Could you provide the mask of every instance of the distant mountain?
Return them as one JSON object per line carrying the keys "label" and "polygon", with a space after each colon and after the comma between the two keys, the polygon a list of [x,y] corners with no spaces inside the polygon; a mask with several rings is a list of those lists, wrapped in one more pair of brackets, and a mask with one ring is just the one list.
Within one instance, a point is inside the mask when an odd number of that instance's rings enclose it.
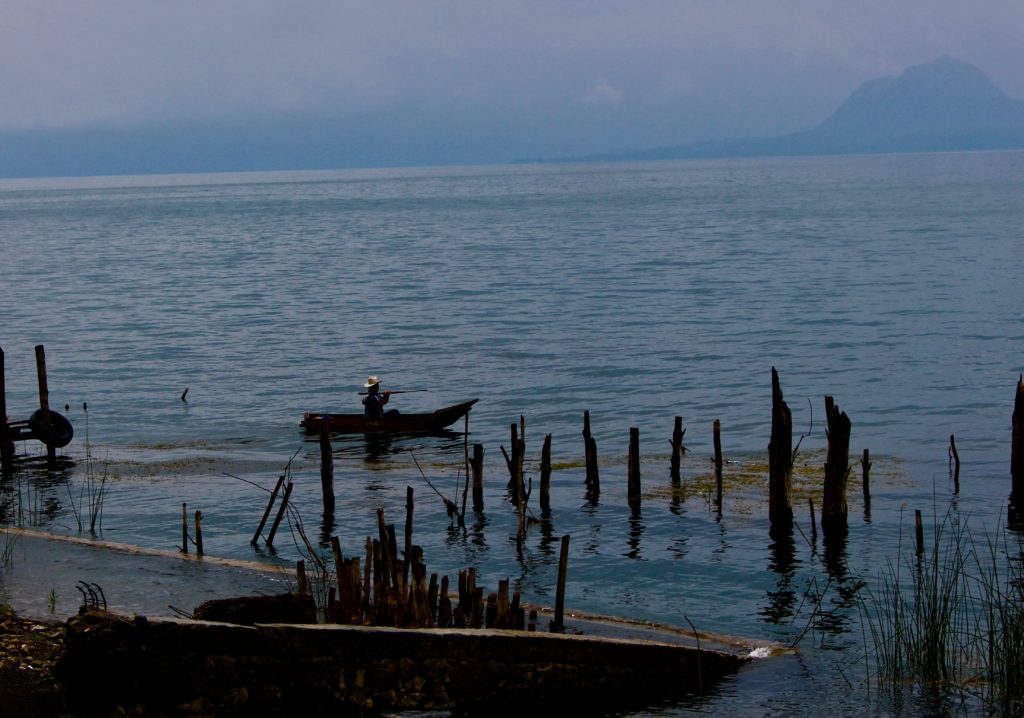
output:
{"label": "distant mountain", "polygon": [[591,156],[587,160],[672,159],[727,157],[981,150],[1000,149],[1024,149],[1024,102],[1006,96],[976,67],[944,55],[932,62],[908,68],[899,76],[871,80],[858,87],[834,113],[818,126],[808,131],[781,136],[700,142],[625,154]]}

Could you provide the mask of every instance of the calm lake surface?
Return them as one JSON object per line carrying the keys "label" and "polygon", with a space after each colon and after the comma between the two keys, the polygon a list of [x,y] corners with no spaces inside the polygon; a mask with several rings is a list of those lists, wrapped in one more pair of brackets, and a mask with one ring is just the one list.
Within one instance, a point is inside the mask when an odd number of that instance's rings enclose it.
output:
{"label": "calm lake surface", "polygon": [[[45,344],[51,407],[67,414],[77,432],[58,471],[30,465],[3,483],[1,523],[88,537],[88,474],[108,477],[99,539],[172,552],[181,544],[181,504],[202,512],[206,554],[288,567],[303,555],[294,530],[284,529],[271,549],[249,545],[277,477],[288,470],[295,484],[294,502],[313,543],[337,534],[344,553],[360,553],[382,507],[388,522],[404,526],[406,486],[416,490],[415,532],[430,571],[449,575],[473,565],[490,591],[506,576],[529,603],[553,604],[560,538],[571,535],[567,606],[595,612],[798,646],[794,652],[751,664],[707,696],[649,709],[656,715],[934,714],[934,703],[881,703],[866,670],[858,585],[877,586],[879,570],[912,552],[914,510],[922,511],[928,531],[948,515],[979,535],[1005,527],[1014,388],[1024,365],[1020,252],[1024,214],[1024,153],[993,153],[0,181],[0,290],[7,303],[0,329],[9,416],[24,420],[38,405],[34,345]],[[26,614],[72,614],[80,602],[77,581],[97,582],[113,608],[163,616],[210,598],[287,588],[287,572],[259,572],[0,537],[10,558],[0,570],[0,595]],[[443,436],[368,442],[361,436],[334,440],[337,511],[322,515],[318,442],[307,440],[297,424],[305,411],[361,411],[358,394],[368,374],[380,374],[385,388],[427,390],[392,397],[402,412],[428,411],[476,396],[467,441],[485,448],[485,512],[468,511],[466,531],[452,527],[438,492],[453,497],[463,476],[464,423]],[[852,420],[849,536],[839,562],[827,562],[810,522],[808,497],[820,508],[827,394]],[[768,535],[766,449],[771,433],[771,367],[778,369],[798,440],[794,532],[780,539]],[[536,482],[543,438],[552,434],[552,515],[517,545],[503,453],[521,416],[526,422],[527,472]],[[600,459],[602,493],[596,503],[585,496],[581,428],[587,410]],[[643,501],[637,512],[626,504],[626,456],[631,426],[641,431]],[[713,503],[712,425],[720,419],[726,470],[721,516]],[[669,441],[676,415],[686,429],[682,488],[669,483]],[[871,502],[862,499],[858,461],[866,448],[871,456]],[[948,448],[953,434],[962,464],[958,494],[950,477]],[[1019,559],[1021,536],[1009,534],[1010,558]],[[17,450],[36,456],[42,445],[26,441]]]}

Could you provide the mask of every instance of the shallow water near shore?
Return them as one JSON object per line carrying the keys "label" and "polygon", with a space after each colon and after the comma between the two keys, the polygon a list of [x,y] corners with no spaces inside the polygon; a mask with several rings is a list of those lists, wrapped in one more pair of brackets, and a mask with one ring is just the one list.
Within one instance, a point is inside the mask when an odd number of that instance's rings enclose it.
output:
{"label": "shallow water near shore", "polygon": [[[401,529],[408,485],[415,489],[415,541],[423,546],[428,570],[451,576],[473,565],[491,591],[506,576],[531,604],[553,604],[561,536],[571,536],[567,607],[785,644],[801,639],[795,652],[756,662],[720,684],[713,695],[650,709],[652,714],[816,715],[820,713],[932,715],[934,703],[881,704],[865,668],[858,587],[912,553],[914,511],[920,509],[930,530],[948,515],[980,533],[1006,525],[1012,395],[1024,362],[1018,228],[1024,225],[1024,153],[968,154],[46,180],[0,182],[0,286],[17,301],[2,325],[8,414],[21,420],[38,405],[33,346],[45,344],[51,405],[74,422],[76,436],[56,470],[32,461],[4,482],[2,523],[89,537],[89,493],[105,477],[99,539],[174,552],[181,544],[181,509],[202,510],[205,553],[283,568],[263,573],[0,537],[10,561],[0,569],[0,595],[27,614],[72,614],[80,602],[77,581],[99,583],[111,607],[162,616],[212,597],[285,588],[302,550],[293,522],[281,530],[273,549],[249,544],[279,475],[290,474],[298,516],[314,545],[336,534],[346,555],[359,555],[380,510]],[[367,374],[381,374],[385,388],[430,390],[392,397],[400,411],[424,411],[478,396],[468,420],[442,436],[378,439],[334,437],[336,511],[322,514],[318,444],[298,428],[303,411],[359,411],[358,393]],[[828,551],[810,523],[808,497],[820,506],[826,394],[852,419],[849,534],[841,551]],[[772,537],[766,515],[772,367],[777,367],[798,440],[794,532]],[[525,420],[532,511],[540,519],[537,480],[542,438],[552,434],[552,513],[517,543],[502,451],[521,415]],[[465,451],[477,442],[485,448],[485,510],[467,510],[465,531],[451,525],[440,496],[461,496]],[[584,410],[598,444],[602,492],[597,502],[586,498],[581,435]],[[640,429],[643,495],[638,511],[626,502],[626,456],[630,426]],[[678,488],[668,480],[673,417],[682,416],[687,447]],[[722,512],[714,503],[712,423],[721,420],[725,470]],[[866,448],[872,461],[870,503],[861,496],[858,461]],[[958,494],[951,479],[948,447],[953,434],[962,464]],[[40,445],[27,441],[18,451],[38,455]]]}

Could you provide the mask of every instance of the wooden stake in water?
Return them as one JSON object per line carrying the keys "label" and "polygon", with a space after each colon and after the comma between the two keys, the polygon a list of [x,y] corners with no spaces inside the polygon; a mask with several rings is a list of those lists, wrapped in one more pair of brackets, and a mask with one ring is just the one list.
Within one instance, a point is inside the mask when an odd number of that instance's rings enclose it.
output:
{"label": "wooden stake in water", "polygon": [[483,470],[484,448],[482,444],[474,444],[473,449],[472,465],[473,483],[473,507],[475,512],[480,512],[484,510],[483,489]]}
{"label": "wooden stake in water", "polygon": [[846,484],[849,466],[849,447],[852,423],[846,414],[839,409],[831,396],[825,396],[828,444],[825,467],[825,483],[822,508],[822,527],[826,537],[834,531],[846,531],[847,525]]}
{"label": "wooden stake in water", "polygon": [[196,510],[194,515],[195,525],[195,533],[196,537],[195,541],[196,545],[196,552],[198,556],[204,556],[202,533],[202,511]]}
{"label": "wooden stake in water", "polygon": [[862,473],[862,489],[864,498],[866,501],[870,499],[870,486],[869,475],[872,464],[870,460],[869,451],[868,449],[864,449],[861,461]]}
{"label": "wooden stake in water", "polygon": [[[40,406],[43,421],[46,425],[50,425],[47,376],[44,345],[37,345],[35,348]],[[49,461],[54,461],[56,457],[55,447],[47,443],[47,456]]]}
{"label": "wooden stake in water", "polygon": [[325,514],[333,514],[335,506],[334,485],[334,473],[333,452],[329,433],[325,424],[321,424],[320,431],[321,477],[324,510]]}
{"label": "wooden stake in water", "polygon": [[13,462],[14,448],[13,443],[9,438],[9,433],[8,429],[5,388],[5,362],[3,349],[0,347],[0,467],[2,467],[2,471],[7,472]]}
{"label": "wooden stake in water", "polygon": [[547,434],[544,439],[540,469],[540,505],[541,511],[545,514],[550,513],[550,493],[551,473],[552,469],[551,464],[551,448],[552,434]]}
{"label": "wooden stake in water", "polygon": [[788,524],[792,522],[791,490],[793,457],[792,442],[792,414],[783,397],[777,370],[772,366],[772,413],[771,436],[769,446],[769,518],[772,523]]}
{"label": "wooden stake in water", "polygon": [[718,515],[722,515],[723,493],[723,478],[722,471],[723,463],[721,441],[721,427],[720,420],[716,419],[713,424],[713,435],[714,457],[716,480],[716,502]]}
{"label": "wooden stake in water", "polygon": [[915,525],[916,547],[917,556],[922,556],[924,553],[924,537],[922,515],[920,510],[915,510]]}
{"label": "wooden stake in water", "polygon": [[285,490],[281,505],[276,516],[269,534],[266,540],[267,546],[272,546],[274,538],[288,506],[288,502],[293,489],[293,482],[288,480]]}
{"label": "wooden stake in water", "polygon": [[1016,504],[1024,503],[1024,374],[1019,376],[1016,390],[1014,408],[1012,416],[1011,460],[1012,496]]}
{"label": "wooden stake in water", "polygon": [[564,631],[564,602],[570,539],[570,535],[564,535],[561,540],[561,548],[556,593],[555,617],[550,625],[550,632],[560,633]]}
{"label": "wooden stake in water", "polygon": [[285,480],[285,476],[281,475],[278,480],[276,485],[271,494],[271,496],[262,518],[252,539],[251,544],[256,546],[264,528],[279,492]]}
{"label": "wooden stake in water", "polygon": [[955,491],[955,493],[959,494],[959,483],[960,461],[955,442],[955,436],[951,434],[950,437],[950,445],[949,449],[951,466],[951,472],[953,476]]}
{"label": "wooden stake in water", "polygon": [[681,480],[681,475],[680,471],[681,459],[685,450],[683,444],[683,437],[686,431],[682,427],[682,417],[676,416],[674,419],[674,427],[670,444],[672,448],[672,454],[670,462],[670,477],[673,484],[678,484]]}
{"label": "wooden stake in water", "polygon": [[182,507],[182,553],[189,554],[188,547],[189,540],[188,531],[188,527],[187,504],[183,502]]}
{"label": "wooden stake in water", "polygon": [[640,468],[639,429],[634,427],[630,427],[630,435],[628,457],[628,502],[631,507],[639,504],[641,500],[641,489]]}

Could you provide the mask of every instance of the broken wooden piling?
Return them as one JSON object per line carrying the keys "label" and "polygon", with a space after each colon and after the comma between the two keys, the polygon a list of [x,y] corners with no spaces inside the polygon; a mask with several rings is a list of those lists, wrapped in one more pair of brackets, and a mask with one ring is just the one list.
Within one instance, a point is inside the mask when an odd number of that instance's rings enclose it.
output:
{"label": "broken wooden piling", "polygon": [[3,349],[0,347],[0,471],[8,472],[13,462],[14,450],[13,441],[9,438],[8,419],[6,405],[5,372],[5,359]]}
{"label": "broken wooden piling", "polygon": [[564,631],[564,605],[570,537],[569,535],[563,535],[561,541],[561,545],[556,595],[555,615],[550,625],[550,631],[554,633],[560,633]]}
{"label": "broken wooden piling", "polygon": [[686,430],[682,428],[682,417],[676,416],[674,419],[674,427],[670,444],[672,448],[672,453],[670,461],[670,477],[673,484],[678,484],[681,480],[681,460],[685,451],[683,444],[683,438]]}
{"label": "broken wooden piling", "polygon": [[849,471],[849,448],[852,423],[847,415],[838,408],[830,395],[825,397],[828,443],[825,467],[825,482],[822,509],[822,527],[827,535],[833,530],[845,531],[847,524],[846,484]]}
{"label": "broken wooden piling", "polygon": [[286,485],[281,504],[277,513],[270,532],[266,540],[267,546],[272,546],[277,531],[286,511],[293,488],[293,481],[288,481]]}
{"label": "broken wooden piling", "polygon": [[716,419],[713,424],[713,437],[714,459],[716,482],[716,502],[718,515],[722,515],[723,493],[723,461],[721,441],[721,427],[720,420]]}
{"label": "broken wooden piling", "polygon": [[960,459],[955,442],[955,436],[951,434],[950,437],[949,454],[950,458],[950,471],[954,484],[954,493],[959,494]]}
{"label": "broken wooden piling", "polygon": [[540,497],[539,502],[542,513],[546,514],[550,513],[550,495],[551,473],[552,469],[551,462],[551,450],[552,434],[547,434],[544,440],[540,468]]}
{"label": "broken wooden piling", "polygon": [[258,542],[280,490],[285,481],[285,476],[281,474],[271,494],[271,496],[261,520],[250,543],[255,546]]}
{"label": "broken wooden piling", "polygon": [[640,459],[639,436],[639,428],[631,427],[629,431],[630,436],[628,454],[628,474],[627,478],[628,488],[628,502],[630,506],[640,505],[641,496]]}
{"label": "broken wooden piling", "polygon": [[1019,376],[1016,390],[1014,408],[1012,416],[1011,460],[1012,496],[1017,504],[1024,503],[1024,374]]}
{"label": "broken wooden piling", "polygon": [[[51,422],[49,410],[49,398],[45,354],[44,346],[40,344],[35,347],[40,408],[42,421],[48,427]],[[46,442],[48,460],[52,462],[56,457],[56,448],[50,443]]]}
{"label": "broken wooden piling", "polygon": [[585,482],[587,492],[593,497],[599,496],[600,488],[596,441],[593,437],[590,430],[590,419],[589,410],[584,411],[584,425],[583,430],[585,463],[586,467]]}
{"label": "broken wooden piling", "polygon": [[324,514],[330,514],[334,512],[335,506],[334,483],[334,471],[333,452],[330,437],[326,423],[320,425],[320,435],[319,439],[320,449],[320,467]]}
{"label": "broken wooden piling", "polygon": [[473,447],[473,455],[471,461],[473,488],[473,507],[475,512],[480,512],[484,510],[483,489],[483,471],[484,449],[482,444],[476,443]]}
{"label": "broken wooden piling", "polygon": [[792,417],[790,409],[784,400],[777,371],[772,367],[771,381],[772,385],[772,412],[771,435],[769,446],[769,518],[771,523],[791,523],[793,517],[791,502],[793,456],[792,443]]}

